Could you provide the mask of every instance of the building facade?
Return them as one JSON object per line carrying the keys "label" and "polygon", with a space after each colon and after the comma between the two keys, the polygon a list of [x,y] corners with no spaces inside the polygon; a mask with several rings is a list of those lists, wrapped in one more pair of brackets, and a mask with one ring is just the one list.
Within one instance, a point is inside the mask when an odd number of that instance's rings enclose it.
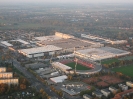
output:
{"label": "building facade", "polygon": [[19,79],[17,78],[13,78],[13,72],[6,72],[6,67],[1,67],[0,70],[0,84],[3,84],[1,83],[5,84],[12,85],[10,84],[17,85],[19,84]]}
{"label": "building facade", "polygon": [[127,81],[126,84],[128,86],[132,88],[133,88],[133,82],[129,81]]}
{"label": "building facade", "polygon": [[2,83],[10,85],[10,84],[17,85],[18,85],[19,81],[18,78],[12,78],[8,79],[0,79],[0,85]]}
{"label": "building facade", "polygon": [[2,72],[4,73],[0,73],[0,78],[13,78],[13,73],[11,72]]}
{"label": "building facade", "polygon": [[0,74],[2,72],[6,72],[6,68],[4,67],[0,67]]}

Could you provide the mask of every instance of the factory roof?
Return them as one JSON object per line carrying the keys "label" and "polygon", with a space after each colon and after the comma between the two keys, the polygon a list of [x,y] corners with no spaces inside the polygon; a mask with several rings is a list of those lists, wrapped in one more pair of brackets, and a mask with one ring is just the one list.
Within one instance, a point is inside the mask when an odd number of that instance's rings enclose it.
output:
{"label": "factory roof", "polygon": [[12,46],[14,46],[6,41],[2,41],[1,44],[8,46],[8,47]]}
{"label": "factory roof", "polygon": [[73,47],[77,48],[83,46],[81,47],[86,46],[87,47],[88,46],[89,47],[95,44],[96,44],[96,43],[88,41],[83,40],[76,38],[71,38],[67,39],[62,39],[54,41],[43,41],[38,43],[38,44],[43,45],[52,45],[60,47],[64,49],[67,48],[75,48]]}
{"label": "factory roof", "polygon": [[67,80],[67,76],[65,75],[61,75],[63,76],[53,77],[55,78],[50,78],[50,80],[54,81],[52,82],[58,83],[63,82],[66,78]]}
{"label": "factory roof", "polygon": [[52,41],[61,39],[63,38],[53,35],[49,36],[46,36],[36,37],[34,38],[40,41]]}
{"label": "factory roof", "polygon": [[17,41],[22,43],[25,44],[29,44],[29,43],[21,39],[18,39]]}
{"label": "factory roof", "polygon": [[72,68],[66,65],[59,62],[53,62],[52,64],[59,67],[60,68],[66,70],[72,69]]}
{"label": "factory roof", "polygon": [[63,49],[62,48],[51,45],[46,45],[48,46],[39,47],[26,49],[22,49],[18,50],[20,51],[27,54],[34,54],[39,53],[48,52],[55,51]]}
{"label": "factory roof", "polygon": [[95,60],[99,60],[113,57],[118,56],[130,54],[130,52],[118,49],[110,47],[103,47],[99,48],[93,48],[82,50],[75,51],[75,53],[81,54],[89,58],[90,59]]}

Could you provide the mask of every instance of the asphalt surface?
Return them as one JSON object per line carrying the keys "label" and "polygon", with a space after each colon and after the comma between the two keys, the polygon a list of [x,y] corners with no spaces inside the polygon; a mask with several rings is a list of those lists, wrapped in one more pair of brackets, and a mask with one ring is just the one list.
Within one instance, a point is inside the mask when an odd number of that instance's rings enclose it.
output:
{"label": "asphalt surface", "polygon": [[26,78],[30,81],[31,85],[32,86],[38,91],[40,91],[41,88],[45,90],[45,91],[48,95],[53,97],[57,97],[57,99],[64,99],[58,96],[58,95],[51,91],[49,86],[44,85],[42,82],[37,79],[36,78],[35,76],[28,71],[26,70],[27,69],[20,65],[20,63],[16,60],[14,59],[13,62],[14,67],[16,68],[25,75]]}

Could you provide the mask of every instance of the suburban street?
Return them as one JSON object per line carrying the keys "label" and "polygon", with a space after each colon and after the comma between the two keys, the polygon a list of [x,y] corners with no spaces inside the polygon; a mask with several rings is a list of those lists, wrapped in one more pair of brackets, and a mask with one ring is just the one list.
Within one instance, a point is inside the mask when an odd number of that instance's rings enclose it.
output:
{"label": "suburban street", "polygon": [[34,75],[33,75],[29,72],[23,67],[22,67],[18,61],[14,59],[13,62],[14,67],[16,68],[25,75],[26,78],[30,81],[31,85],[31,86],[35,87],[37,91],[41,91],[40,90],[42,87],[48,95],[54,97],[58,97],[56,98],[59,99],[63,99],[57,96],[59,95],[56,95],[54,92],[50,91],[50,90],[49,86],[45,86],[42,82],[35,78]]}

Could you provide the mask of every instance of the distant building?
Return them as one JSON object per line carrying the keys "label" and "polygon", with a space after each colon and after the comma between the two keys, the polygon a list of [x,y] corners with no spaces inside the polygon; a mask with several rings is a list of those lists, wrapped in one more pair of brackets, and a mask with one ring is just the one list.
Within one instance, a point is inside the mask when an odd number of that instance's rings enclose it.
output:
{"label": "distant building", "polygon": [[57,36],[61,38],[67,39],[72,38],[73,38],[75,37],[71,35],[58,32],[57,33],[56,31],[55,36]]}
{"label": "distant building", "polygon": [[123,84],[118,84],[118,85],[123,91],[128,90],[128,86]]}
{"label": "distant building", "polygon": [[105,38],[100,37],[91,35],[81,34],[81,37],[95,41],[104,41],[105,43],[109,43],[113,45],[114,44],[123,44],[127,43],[127,40],[112,40]]}
{"label": "distant building", "polygon": [[39,47],[26,49],[22,49],[18,50],[18,52],[29,58],[41,57],[47,55],[52,55],[56,53],[57,52],[62,50],[63,49],[52,45],[46,45],[48,46]]}
{"label": "distant building", "polygon": [[111,99],[124,99],[122,98],[126,95],[132,94],[133,93],[133,89],[128,89],[130,90],[127,90],[123,92],[121,92],[115,95],[115,97]]}
{"label": "distant building", "polygon": [[13,78],[13,73],[11,72],[6,72],[6,68],[4,67],[0,67],[0,85],[2,83],[6,84],[11,85],[11,84],[18,85],[19,81],[19,79],[17,78]]}
{"label": "distant building", "polygon": [[58,68],[59,69],[66,73],[70,73],[67,71],[72,70],[72,68],[66,65],[59,62],[53,62],[52,65],[54,68]]}
{"label": "distant building", "polygon": [[7,42],[9,41],[1,41],[0,44],[5,47],[12,47],[13,45],[9,43]]}
{"label": "distant building", "polygon": [[113,45],[116,44],[123,44],[127,43],[127,40],[115,40],[117,41],[113,41],[109,42]]}
{"label": "distant building", "polygon": [[105,97],[108,97],[110,95],[110,91],[107,89],[102,89],[101,91]]}
{"label": "distant building", "polygon": [[85,99],[92,99],[92,97],[90,95],[86,94],[84,94],[83,97]]}
{"label": "distant building", "polygon": [[109,89],[112,93],[115,93],[119,90],[114,87],[110,86]]}
{"label": "distant building", "polygon": [[97,43],[90,41],[80,39],[68,34],[67,34],[56,32],[55,35],[47,36],[40,37],[36,37],[34,38],[38,40],[41,42],[37,42],[37,45],[41,46],[52,45],[59,47],[63,49],[63,53],[70,52],[74,52],[74,50],[79,50],[89,48],[94,48],[104,46],[103,44]]}
{"label": "distant building", "polygon": [[4,72],[0,73],[0,78],[13,78],[13,73],[11,72]]}
{"label": "distant building", "polygon": [[133,82],[129,81],[127,81],[126,84],[127,86],[132,87],[133,87]]}
{"label": "distant building", "polygon": [[50,80],[56,83],[60,83],[64,81],[66,78],[67,80],[67,76],[65,75],[60,76],[51,78],[50,79]]}
{"label": "distant building", "polygon": [[99,98],[100,98],[104,95],[99,91],[96,91],[92,92],[92,95],[94,95]]}
{"label": "distant building", "polygon": [[0,74],[2,72],[6,72],[6,68],[4,67],[0,67]]}
{"label": "distant building", "polygon": [[18,85],[18,81],[19,83],[18,78],[11,78],[9,79],[0,79],[0,84],[3,83],[10,85],[11,84]]}
{"label": "distant building", "polygon": [[105,59],[112,58],[117,56],[119,56],[117,57],[126,55],[130,54],[130,52],[118,49],[110,47],[102,47],[98,48],[91,48],[82,50],[78,50],[74,52],[75,56],[87,59],[94,61]]}

